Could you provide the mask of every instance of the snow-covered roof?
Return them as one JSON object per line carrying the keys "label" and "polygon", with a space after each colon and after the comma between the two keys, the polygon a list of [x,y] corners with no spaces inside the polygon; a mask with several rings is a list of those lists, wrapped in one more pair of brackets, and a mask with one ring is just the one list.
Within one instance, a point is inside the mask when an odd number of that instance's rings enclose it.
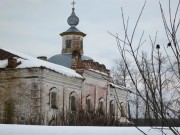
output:
{"label": "snow-covered roof", "polygon": [[[20,62],[22,63],[15,68],[25,68],[40,67],[44,67],[48,69],[50,69],[67,76],[72,77],[82,78],[83,80],[83,77],[79,74],[77,73],[73,70],[56,64],[51,63],[47,61],[41,60],[25,54],[15,51],[7,49],[1,48],[0,48],[3,52],[4,49],[4,51],[12,54],[16,56],[18,56],[18,61],[22,61]],[[7,64],[8,64],[7,59],[3,60],[0,60],[0,68],[6,68]]]}
{"label": "snow-covered roof", "polygon": [[103,72],[98,71],[100,70],[89,69],[89,70],[97,73],[102,75],[109,76],[109,75]]}
{"label": "snow-covered roof", "polygon": [[[48,126],[22,125],[16,125],[0,124],[0,134],[3,135],[142,135],[144,134],[137,129],[138,128],[132,127],[100,127],[76,126]],[[162,135],[161,129],[162,129],[161,127],[152,128],[150,127],[137,127],[141,130],[146,134],[149,135]],[[169,135],[173,135],[173,134],[167,127],[163,127],[163,131],[163,133]],[[175,128],[178,130],[180,130],[180,128]]]}
{"label": "snow-covered roof", "polygon": [[126,89],[125,86],[119,85],[112,83],[110,83],[111,86],[117,88],[122,89]]}

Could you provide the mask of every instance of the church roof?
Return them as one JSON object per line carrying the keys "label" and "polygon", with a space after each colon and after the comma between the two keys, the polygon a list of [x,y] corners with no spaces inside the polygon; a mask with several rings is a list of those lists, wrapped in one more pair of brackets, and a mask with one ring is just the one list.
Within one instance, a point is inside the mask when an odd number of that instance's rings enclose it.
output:
{"label": "church roof", "polygon": [[81,32],[75,27],[71,27],[65,32]]}
{"label": "church roof", "polygon": [[128,89],[123,85],[119,85],[112,82],[110,82],[110,87],[112,88],[119,89],[124,91],[129,92],[131,93],[129,89]]}
{"label": "church roof", "polygon": [[87,35],[86,34],[80,31],[75,27],[70,27],[68,30],[62,33],[60,33],[61,36],[73,34],[76,35],[82,35],[83,37]]}
{"label": "church roof", "polygon": [[125,86],[121,85],[117,85],[117,84],[111,82],[110,85],[111,87],[120,89],[124,89],[125,90],[126,89]]}
{"label": "church roof", "polygon": [[[18,69],[19,68],[26,68],[41,67],[45,67],[45,68],[53,70],[67,76],[71,77],[84,78],[79,74],[77,73],[73,70],[63,66],[51,63],[51,62],[46,61],[35,58],[22,53],[11,50],[5,49],[0,48],[0,51],[3,52],[9,52],[7,53],[12,55],[11,56],[14,56],[18,58],[18,61],[21,61],[21,65],[20,63],[16,68]],[[6,68],[8,63],[8,61],[7,63],[9,57],[3,57],[3,60],[0,60],[0,68]],[[9,56],[11,55],[7,55]]]}
{"label": "church roof", "polygon": [[[68,53],[66,54],[59,54],[55,55],[48,59],[48,61],[56,64],[61,65],[66,67],[71,68],[72,62],[72,54]],[[82,62],[84,60],[93,60],[93,59],[87,56],[83,55],[81,57]]]}
{"label": "church roof", "polygon": [[2,60],[14,57],[20,58],[20,57],[14,54],[8,52],[4,50],[0,49],[0,60]]}

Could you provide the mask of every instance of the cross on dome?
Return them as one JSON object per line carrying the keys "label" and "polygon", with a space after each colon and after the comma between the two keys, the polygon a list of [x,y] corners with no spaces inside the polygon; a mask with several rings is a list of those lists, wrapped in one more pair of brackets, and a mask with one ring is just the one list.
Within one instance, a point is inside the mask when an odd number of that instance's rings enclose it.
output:
{"label": "cross on dome", "polygon": [[78,25],[79,21],[79,19],[76,15],[74,11],[75,10],[74,5],[76,4],[74,0],[73,1],[71,4],[73,5],[73,6],[71,15],[69,16],[67,21],[68,23],[71,27],[76,27],[74,26]]}
{"label": "cross on dome", "polygon": [[74,6],[76,3],[74,0],[71,4],[73,5],[73,9],[74,7]]}

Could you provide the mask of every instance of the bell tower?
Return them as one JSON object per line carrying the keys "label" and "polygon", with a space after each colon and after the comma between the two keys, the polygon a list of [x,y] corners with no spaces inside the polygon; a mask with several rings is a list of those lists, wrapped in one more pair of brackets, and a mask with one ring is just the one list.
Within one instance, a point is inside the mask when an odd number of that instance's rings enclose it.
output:
{"label": "bell tower", "polygon": [[75,9],[74,7],[75,3],[74,1],[70,4],[74,5],[72,7],[72,11],[70,15],[67,20],[68,25],[69,23],[70,28],[64,32],[60,33],[60,35],[62,38],[62,47],[61,54],[58,54],[53,56],[47,61],[73,69],[80,74],[83,74],[84,71],[87,70],[91,69],[100,71],[109,75],[109,71],[110,70],[106,69],[105,65],[99,63],[94,61],[93,59],[89,57],[84,55],[83,46],[83,38],[87,35],[76,28],[79,23],[79,19],[76,15],[75,13]]}
{"label": "bell tower", "polygon": [[[83,39],[86,35],[86,34],[78,30],[76,27],[77,26],[79,22],[79,18],[78,18],[75,13],[75,9],[74,7],[75,3],[74,0],[71,4],[73,5],[72,12],[70,16],[68,17],[67,22],[70,26],[70,28],[66,31],[60,34],[62,37],[62,54],[67,54],[65,53],[74,54],[80,53],[81,56],[83,53]],[[75,52],[77,53],[74,53]],[[73,56],[72,57],[73,59]]]}
{"label": "bell tower", "polygon": [[68,17],[67,22],[70,26],[70,28],[66,31],[60,34],[62,37],[62,54],[71,54],[72,56],[72,67],[70,68],[76,68],[76,65],[81,61],[81,57],[84,52],[83,51],[83,39],[86,35],[86,34],[78,30],[76,27],[77,26],[79,22],[79,18],[78,18],[75,13],[75,9],[74,7],[75,3],[74,0],[71,4],[73,5],[72,12],[70,16]]}

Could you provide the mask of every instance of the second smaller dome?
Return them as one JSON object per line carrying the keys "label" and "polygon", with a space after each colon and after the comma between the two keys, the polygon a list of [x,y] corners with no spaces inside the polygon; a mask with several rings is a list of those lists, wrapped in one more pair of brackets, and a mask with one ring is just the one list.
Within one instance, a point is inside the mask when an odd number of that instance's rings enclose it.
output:
{"label": "second smaller dome", "polygon": [[76,15],[74,11],[76,9],[72,8],[72,11],[71,16],[68,17],[67,21],[70,26],[75,27],[77,24],[78,26],[79,20],[79,19]]}

